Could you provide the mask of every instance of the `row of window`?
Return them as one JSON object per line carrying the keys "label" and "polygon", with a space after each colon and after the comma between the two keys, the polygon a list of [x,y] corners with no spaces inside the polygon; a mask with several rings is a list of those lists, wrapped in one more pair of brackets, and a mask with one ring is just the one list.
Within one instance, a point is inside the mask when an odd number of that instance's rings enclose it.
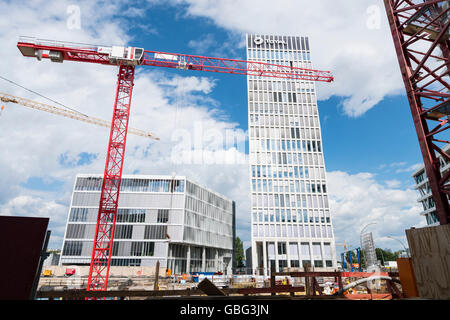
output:
{"label": "row of window", "polygon": [[232,220],[232,212],[230,208],[226,211],[213,206],[209,203],[206,203],[197,199],[193,198],[189,196],[186,196],[185,205],[187,209],[194,212],[213,219],[217,221],[220,221],[227,224],[231,224]]}
{"label": "row of window", "polygon": [[[311,260],[301,260],[302,266],[304,268],[307,266],[311,267],[312,265],[317,268],[321,268],[324,267],[323,260],[313,260],[313,263],[311,263]],[[283,272],[285,268],[288,268],[288,261],[286,260],[278,260],[278,267],[279,272]],[[300,268],[300,260],[290,260],[290,268]],[[270,270],[275,270],[276,262],[276,260],[269,260]],[[333,261],[331,260],[325,260],[325,266],[328,267],[333,267]]]}
{"label": "row of window", "polygon": [[[262,178],[289,178],[323,180],[325,179],[325,169],[322,167],[295,166],[287,167],[281,167],[266,165],[251,165],[251,172],[252,178],[259,178],[258,180]],[[277,180],[275,180],[273,185],[277,186],[276,184]],[[291,183],[294,184],[293,180]]]}
{"label": "row of window", "polygon": [[[273,183],[271,179],[252,179],[252,192],[266,193],[279,192],[305,193],[326,193],[327,191],[325,183],[317,182],[315,183],[310,181],[298,180],[288,182],[290,186],[286,185],[280,185],[281,181],[274,180]],[[297,178],[301,178],[303,177],[295,176]]]}
{"label": "row of window", "polygon": [[[184,192],[184,180],[172,180],[150,179],[135,179],[123,178],[121,181],[120,191],[139,192]],[[78,177],[75,186],[75,191],[97,191],[101,190],[102,184],[102,178],[94,177]]]}
{"label": "row of window", "polygon": [[[302,152],[322,152],[320,140],[319,141],[301,140],[288,140],[280,139],[282,140],[274,139],[250,139],[250,147],[253,152],[258,151],[275,151]],[[299,132],[299,128],[290,128],[293,132],[295,137]]]}
{"label": "row of window", "polygon": [[249,60],[266,61],[269,63],[277,64],[281,64],[282,62],[289,61],[301,61],[310,62],[310,52],[306,51],[290,51],[270,50],[266,50],[248,49],[247,52],[247,56]]}
{"label": "row of window", "polygon": [[318,223],[330,223],[329,211],[319,211],[315,210],[313,211],[301,210],[297,210],[283,209],[269,210],[265,209],[267,210],[257,212],[253,212],[252,217],[253,217],[252,222],[291,222]]}
{"label": "row of window", "polygon": [[305,93],[314,93],[315,89],[313,84],[297,81],[293,81],[285,80],[287,81],[267,80],[248,80],[248,89],[255,91],[285,91],[283,92],[291,91],[295,91]]}
{"label": "row of window", "polygon": [[281,127],[285,126],[294,127],[299,127],[303,128],[308,127],[319,127],[319,118],[316,116],[303,116],[299,115],[297,116],[277,115],[267,114],[269,115],[261,114],[249,113],[249,120],[250,126],[272,126]]}
{"label": "row of window", "polygon": [[232,249],[232,244],[233,240],[232,238],[232,234],[227,235],[223,235],[203,230],[199,230],[199,229],[186,226],[184,229],[183,240],[199,244],[214,246],[219,246],[223,248],[227,248]]}
{"label": "row of window", "polygon": [[330,225],[316,225],[314,226],[293,224],[289,225],[283,224],[252,224],[252,233],[254,237],[279,237],[283,238],[287,237],[302,238],[333,238],[332,230]]}
{"label": "row of window", "polygon": [[[262,165],[266,164],[279,165],[301,165],[320,166],[324,166],[324,162],[323,157],[321,153],[287,153],[285,159],[283,155],[279,157],[277,153],[265,152],[253,152],[250,148],[250,153],[249,160],[251,164],[258,164]],[[289,177],[293,177],[290,174]],[[286,163],[283,161],[286,160]]]}
{"label": "row of window", "polygon": [[[154,242],[113,242],[111,254],[113,256],[153,256],[154,252]],[[65,241],[62,254],[64,256],[81,256],[83,252],[83,245],[87,246],[84,251],[86,253],[83,255],[90,255],[92,248],[93,244],[92,242],[74,241]]]}
{"label": "row of window", "polygon": [[[251,171],[252,178],[259,179],[263,178],[274,179],[273,182],[274,187],[277,187],[281,192],[283,186],[286,187],[285,190],[294,190],[294,180],[292,179],[324,180],[326,179],[324,167],[298,166],[287,166],[265,165],[251,165]],[[316,183],[320,183],[320,181],[316,181]],[[290,189],[286,188],[290,186]],[[305,157],[306,160],[306,154]]]}
{"label": "row of window", "polygon": [[[121,223],[144,223],[146,220],[146,216],[147,212],[153,212],[156,210],[136,209],[126,209],[118,208],[117,213],[116,222]],[[98,209],[88,208],[71,208],[69,216],[69,222],[92,222],[96,220]],[[157,216],[156,223],[167,223],[169,218],[169,209],[157,209]]]}
{"label": "row of window", "polygon": [[227,200],[224,199],[211,192],[192,183],[188,182],[187,181],[186,190],[187,194],[198,199],[213,205],[217,207],[227,211],[231,211],[231,201]]}
{"label": "row of window", "polygon": [[[259,138],[271,139],[274,141],[286,139],[296,139],[299,141],[298,139],[307,140],[321,140],[320,129],[318,128],[301,128],[279,127],[260,127],[250,126],[250,133],[249,135],[250,139],[250,143],[255,140],[260,140]],[[292,143],[290,147],[295,147],[295,150],[300,150],[298,146],[292,146]],[[306,147],[301,150],[306,151]],[[299,143],[295,142],[296,145]]]}
{"label": "row of window", "polygon": [[[310,252],[312,247],[313,258],[324,258],[331,258],[332,256],[331,243],[323,243],[323,247],[319,242],[312,242],[310,247],[310,243],[301,243],[300,248],[301,256],[310,258]],[[295,243],[277,242],[276,246],[277,248],[277,255],[285,255],[289,252],[290,257],[299,257],[299,244]],[[275,257],[275,242],[267,242],[267,253],[269,260]],[[322,247],[323,249],[323,256],[322,253]]]}
{"label": "row of window", "polygon": [[282,92],[274,92],[252,91],[248,91],[248,101],[251,102],[287,103],[300,104],[310,104],[316,102],[316,98],[314,93]]}
{"label": "row of window", "polygon": [[230,224],[221,223],[208,217],[203,216],[186,210],[185,213],[185,225],[202,229],[206,229],[210,232],[215,233],[226,235],[232,235],[233,230],[232,229],[232,225]]}
{"label": "row of window", "polygon": [[300,115],[309,116],[318,116],[318,109],[314,100],[311,104],[283,104],[275,103],[249,102],[249,113],[252,114],[285,115],[298,116]]}

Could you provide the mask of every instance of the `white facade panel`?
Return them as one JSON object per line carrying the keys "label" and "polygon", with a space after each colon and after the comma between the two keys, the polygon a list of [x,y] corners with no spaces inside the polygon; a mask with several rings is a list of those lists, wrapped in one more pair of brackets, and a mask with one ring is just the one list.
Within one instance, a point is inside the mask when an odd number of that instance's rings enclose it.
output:
{"label": "white facade panel", "polygon": [[[334,238],[328,199],[328,194],[320,125],[317,104],[315,82],[267,77],[247,76],[249,116],[249,149],[251,200],[251,224],[253,273],[268,275],[273,267],[278,272],[287,267],[301,267],[305,262],[312,266],[334,269],[336,265]],[[309,39],[304,37],[265,35],[247,35],[247,60],[313,69],[310,56]],[[326,258],[322,255],[324,243],[328,243],[334,249],[331,256]],[[274,259],[272,254],[265,255],[266,250],[272,250],[272,242],[277,252],[289,246],[288,253],[276,253]],[[301,243],[307,245],[308,251],[300,257],[296,253]],[[311,254],[313,243],[317,243],[316,254]]]}
{"label": "white facade panel", "polygon": [[[192,271],[212,271],[220,266],[222,272],[231,272],[231,258],[234,238],[234,206],[232,201],[210,190],[187,180],[183,177],[135,175],[131,176],[123,175],[122,180],[111,257],[111,266],[154,266],[159,259],[162,267],[172,268],[173,274]],[[77,175],[75,183],[66,226],[60,265],[77,264],[89,264],[93,246],[102,180],[100,175],[84,175]],[[187,253],[191,251],[200,252],[200,258],[191,259]],[[202,252],[204,252],[214,258],[203,259]]]}

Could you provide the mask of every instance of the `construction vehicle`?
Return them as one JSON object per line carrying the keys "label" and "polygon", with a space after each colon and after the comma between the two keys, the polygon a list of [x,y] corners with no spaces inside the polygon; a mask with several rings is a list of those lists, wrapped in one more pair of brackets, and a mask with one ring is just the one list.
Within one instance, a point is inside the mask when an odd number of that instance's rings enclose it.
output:
{"label": "construction vehicle", "polygon": [[144,50],[143,48],[119,46],[100,46],[50,40],[38,39],[31,37],[21,37],[16,46],[25,57],[32,57],[38,60],[47,59],[59,63],[70,61],[110,65],[119,67],[113,115],[103,180],[96,228],[87,287],[87,290],[105,291],[107,287],[119,194],[128,126],[133,85],[136,66],[153,66],[189,70],[236,74],[263,77],[271,77],[298,80],[329,82],[333,81],[333,77],[329,71],[322,71],[285,65],[280,65],[261,62],[209,57]]}

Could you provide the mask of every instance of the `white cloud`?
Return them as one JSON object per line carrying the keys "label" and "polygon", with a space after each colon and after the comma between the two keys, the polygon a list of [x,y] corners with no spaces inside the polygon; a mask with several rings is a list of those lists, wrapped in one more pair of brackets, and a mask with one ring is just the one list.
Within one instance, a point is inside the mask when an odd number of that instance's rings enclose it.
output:
{"label": "white cloud", "polygon": [[206,52],[212,47],[217,45],[217,43],[215,39],[213,34],[210,33],[197,40],[191,40],[188,42],[188,46],[193,49],[194,49],[196,53],[198,53],[202,54]]}
{"label": "white cloud", "polygon": [[391,179],[393,180],[386,180],[385,183],[389,188],[397,188],[401,185],[401,181],[400,181],[396,179]]}
{"label": "white cloud", "polygon": [[[3,151],[0,161],[0,190],[0,214],[39,216],[51,217],[50,227],[53,231],[52,246],[62,239],[75,174],[80,173],[103,173],[109,130],[92,125],[9,104],[0,119],[0,146]],[[111,119],[116,80],[117,68],[99,65],[66,62],[60,64],[23,57],[17,49],[16,43],[20,35],[35,35],[41,38],[67,40],[78,42],[100,44],[119,44],[130,41],[132,37],[115,16],[121,9],[119,2],[109,2],[79,1],[82,29],[68,29],[66,25],[66,9],[70,2],[13,3],[1,1],[0,26],[1,56],[0,65],[1,75],[87,114],[105,119]],[[215,88],[214,78],[169,76],[162,71],[148,73],[144,70],[137,70],[130,120],[130,126],[155,133],[162,140],[157,142],[129,134],[123,174],[128,174],[138,171],[142,174],[170,174],[175,171],[179,174],[188,176],[236,201],[238,206],[238,221],[248,218],[248,183],[245,179],[247,171],[247,165],[197,165],[175,164],[169,161],[173,144],[172,137],[175,130],[192,131],[196,122],[200,122],[206,132],[213,129],[222,132],[229,130],[236,132],[239,141],[245,139],[245,133],[237,129],[237,123],[229,122],[226,114],[219,109],[220,103],[206,96]],[[40,177],[61,182],[61,189],[57,193],[44,190],[37,192],[21,187],[31,177]],[[1,81],[1,91],[49,103],[43,99]],[[92,162],[79,166],[75,166],[83,152],[98,155]],[[65,166],[60,163],[61,154],[66,156]],[[227,154],[236,152],[231,149]]]}
{"label": "white cloud", "polygon": [[184,94],[192,92],[201,92],[207,94],[211,92],[215,85],[215,81],[211,81],[211,79],[204,77],[197,77],[191,76],[185,77],[179,76],[175,76],[167,81],[160,82],[160,84],[164,84],[172,86],[171,91],[175,94]]}
{"label": "white cloud", "polygon": [[282,0],[276,2],[256,0],[241,1],[237,0],[173,0],[172,5],[184,5],[180,10],[189,16],[208,18],[218,26],[241,35],[245,33],[304,35],[309,36],[312,49],[312,58],[315,64],[315,68],[332,71],[336,81],[330,84],[319,84],[318,94],[320,99],[326,99],[334,95],[343,97],[342,106],[345,113],[352,117],[360,116],[380,102],[385,96],[404,93],[404,89],[384,8],[381,2],[374,3],[370,0],[350,1],[344,0],[328,1]]}
{"label": "white cloud", "polygon": [[421,206],[417,201],[418,195],[416,191],[411,189],[399,189],[391,185],[384,185],[378,182],[374,174],[368,173],[349,174],[341,171],[328,172],[328,177],[330,200],[330,209],[332,213],[335,231],[336,241],[341,243],[345,241],[355,247],[359,246],[359,234],[366,224],[374,222],[377,224],[369,226],[366,231],[373,233],[375,245],[384,248],[398,248],[399,244],[385,239],[390,236],[406,241],[404,230],[425,225],[425,218],[420,216]]}
{"label": "white cloud", "polygon": [[418,163],[411,165],[405,168],[401,168],[396,170],[396,173],[399,173],[406,172],[411,174],[417,170],[422,167],[424,167],[424,164],[422,163]]}

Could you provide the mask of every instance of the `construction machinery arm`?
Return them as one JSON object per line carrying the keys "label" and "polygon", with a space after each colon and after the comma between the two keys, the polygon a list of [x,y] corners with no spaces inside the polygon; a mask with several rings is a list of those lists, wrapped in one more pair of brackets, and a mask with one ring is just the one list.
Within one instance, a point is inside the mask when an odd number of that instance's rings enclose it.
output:
{"label": "construction machinery arm", "polygon": [[[89,116],[73,111],[60,108],[28,99],[0,92],[0,101],[7,103],[13,103],[33,109],[43,111],[61,116],[68,118],[85,122],[104,127],[110,128],[110,124],[108,121],[94,117]],[[152,134],[145,131],[133,128],[129,128],[128,132],[132,134],[149,138],[156,140],[160,139]]]}

